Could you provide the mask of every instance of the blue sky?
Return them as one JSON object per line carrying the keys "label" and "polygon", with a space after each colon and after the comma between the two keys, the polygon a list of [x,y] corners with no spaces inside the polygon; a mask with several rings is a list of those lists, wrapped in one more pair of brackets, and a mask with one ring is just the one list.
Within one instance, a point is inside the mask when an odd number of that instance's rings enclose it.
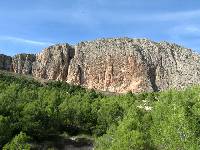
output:
{"label": "blue sky", "polygon": [[191,48],[200,53],[200,0],[118,0],[0,0],[0,53],[11,55],[18,53],[38,53],[44,48],[55,43],[66,43],[75,44],[81,41],[90,40],[105,37],[120,37],[143,38],[148,38],[157,41],[167,41],[177,43],[186,47]]}

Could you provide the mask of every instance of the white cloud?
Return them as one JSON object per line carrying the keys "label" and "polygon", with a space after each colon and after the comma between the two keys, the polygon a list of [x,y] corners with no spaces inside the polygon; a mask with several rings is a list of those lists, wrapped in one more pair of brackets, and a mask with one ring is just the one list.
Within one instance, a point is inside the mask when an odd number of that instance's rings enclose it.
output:
{"label": "white cloud", "polygon": [[146,12],[141,12],[127,11],[117,11],[119,10],[114,11],[106,10],[102,12],[101,12],[97,10],[96,13],[90,15],[94,17],[92,18],[101,21],[103,20],[105,23],[105,21],[112,22],[116,23],[119,22],[131,23],[141,21],[154,21],[158,22],[169,21],[174,21],[174,22],[178,21],[178,22],[187,20],[198,19],[200,18],[200,9],[196,10],[191,10],[181,11],[159,12],[155,12],[149,13],[148,11]]}
{"label": "white cloud", "polygon": [[169,28],[168,34],[170,34],[172,36],[180,36],[178,37],[185,36],[183,37],[187,36],[191,38],[193,35],[193,37],[197,37],[200,38],[200,26],[198,25],[178,25],[174,27],[170,29]]}
{"label": "white cloud", "polygon": [[194,24],[188,24],[186,25],[178,25],[168,30],[167,33],[169,37],[169,41],[170,41],[174,43],[180,44],[180,45],[184,44],[186,48],[187,47],[192,48],[194,51],[196,48],[196,52],[199,48],[200,46],[199,42],[200,44],[200,25]]}
{"label": "white cloud", "polygon": [[182,31],[186,33],[192,33],[199,34],[200,32],[200,28],[196,26],[187,26],[184,28],[182,28]]}
{"label": "white cloud", "polygon": [[150,15],[151,18],[156,20],[163,21],[172,21],[181,20],[190,19],[199,18],[200,16],[200,10],[188,10],[190,11],[185,11],[169,12],[163,13]]}
{"label": "white cloud", "polygon": [[43,46],[53,45],[53,43],[47,42],[38,41],[26,39],[21,38],[17,37],[7,36],[0,36],[0,40],[8,41],[12,42],[21,43],[32,45]]}

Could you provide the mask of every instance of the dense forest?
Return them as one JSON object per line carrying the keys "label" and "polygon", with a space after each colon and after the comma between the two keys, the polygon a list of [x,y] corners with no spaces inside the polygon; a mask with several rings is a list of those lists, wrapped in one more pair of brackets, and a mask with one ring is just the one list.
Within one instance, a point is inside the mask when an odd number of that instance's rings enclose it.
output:
{"label": "dense forest", "polygon": [[66,83],[57,81],[42,83],[32,79],[28,79],[21,77],[15,77],[11,75],[7,75],[0,73],[0,149],[7,150],[26,150],[31,149],[31,141],[41,141],[65,133],[70,136],[84,134],[93,138],[95,149],[100,150],[196,150],[200,149],[200,87],[193,87],[180,91],[174,90],[170,90],[162,92],[134,94],[130,92],[123,95],[105,95],[91,90],[87,90],[78,86],[70,85]]}

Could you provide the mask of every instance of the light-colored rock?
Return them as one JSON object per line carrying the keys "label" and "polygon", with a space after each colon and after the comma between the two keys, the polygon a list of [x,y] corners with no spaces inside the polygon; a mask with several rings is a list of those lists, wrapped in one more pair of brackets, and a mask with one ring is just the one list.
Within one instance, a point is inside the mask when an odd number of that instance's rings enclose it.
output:
{"label": "light-colored rock", "polygon": [[137,52],[140,48],[136,45],[131,45],[131,41],[126,43],[121,39],[102,39],[104,40],[99,40],[91,42],[83,42],[75,46],[75,56],[71,61],[68,73],[67,81],[68,83],[79,84],[89,88],[106,91],[124,93],[122,92],[132,91],[137,92],[149,90],[153,90],[151,87],[149,79],[147,77],[147,73],[145,63],[143,63],[142,59],[139,53]]}
{"label": "light-colored rock", "polygon": [[32,73],[33,71],[33,76],[46,79],[55,80],[60,80],[65,81],[67,77],[68,73],[68,69],[71,58],[74,56],[74,50],[71,46],[67,44],[62,44],[64,45],[58,45],[52,46],[43,50],[42,52],[36,55],[36,61],[35,63],[34,61]]}
{"label": "light-colored rock", "polygon": [[75,46],[75,55],[71,62],[68,73],[67,82],[83,85],[83,86],[100,90],[106,91],[123,93],[129,91],[135,92],[150,91],[157,91],[172,88],[180,89],[190,85],[199,84],[200,82],[200,56],[194,53],[189,49],[177,45],[164,42],[157,43],[146,39],[115,38],[111,39],[104,39],[88,42],[83,42]]}
{"label": "light-colored rock", "polygon": [[26,75],[28,74],[32,74],[32,69],[33,61],[34,63],[36,59],[34,58],[36,58],[35,55],[31,54],[17,54],[19,55],[15,55],[12,59],[12,69],[15,73],[26,74]]}
{"label": "light-colored rock", "polygon": [[[92,88],[98,90],[113,92],[124,93],[130,91],[134,92],[153,91],[158,91],[173,88],[179,89],[196,84],[200,84],[200,55],[194,53],[189,49],[177,45],[164,42],[156,42],[146,39],[115,38],[108,39],[98,39],[100,40],[82,42],[74,46],[67,44],[60,44],[44,49],[41,53],[37,54],[34,63],[32,60],[27,63],[27,59],[21,58],[23,56],[13,57],[13,67],[15,72],[24,74],[31,73],[35,77],[53,80],[61,80],[69,83],[83,86],[88,88]],[[28,64],[30,65],[23,65]]]}

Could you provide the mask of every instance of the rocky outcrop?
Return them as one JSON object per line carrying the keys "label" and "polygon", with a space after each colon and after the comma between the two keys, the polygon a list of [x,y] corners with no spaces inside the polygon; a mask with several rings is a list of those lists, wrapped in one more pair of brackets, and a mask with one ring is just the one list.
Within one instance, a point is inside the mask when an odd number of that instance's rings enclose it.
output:
{"label": "rocky outcrop", "polygon": [[0,69],[3,70],[8,70],[8,72],[11,68],[12,61],[12,57],[1,54],[0,55]]}
{"label": "rocky outcrop", "polygon": [[58,45],[52,46],[43,50],[42,52],[36,55],[36,62],[34,62],[33,67],[33,76],[46,79],[55,80],[60,80],[64,81],[67,80],[68,70],[70,62],[70,61],[74,56],[74,48],[67,44],[62,44],[64,45]]}
{"label": "rocky outcrop", "polygon": [[121,39],[102,39],[104,40],[99,40],[91,42],[83,42],[78,44],[75,48],[75,55],[70,64],[68,74],[67,81],[68,83],[79,84],[84,86],[90,88],[106,91],[124,93],[122,92],[132,91],[137,92],[149,90],[153,90],[150,84],[150,81],[148,77],[146,69],[147,67],[143,60],[142,56],[138,53],[139,47],[130,42],[126,42]]}
{"label": "rocky outcrop", "polygon": [[171,88],[175,88],[179,89],[191,85],[200,83],[200,55],[194,53],[189,49],[177,45],[164,42],[156,42],[146,39],[115,38],[114,38],[109,39],[98,39],[100,40],[82,42],[74,46],[67,44],[63,44],[55,45],[45,49],[40,53],[36,55],[18,55],[13,58],[12,64],[14,72],[25,74],[32,74],[34,77],[52,80],[61,80],[73,84],[81,85],[88,88],[92,88],[98,90],[122,93],[130,91],[134,92],[151,91],[157,91]]}
{"label": "rocky outcrop", "polygon": [[147,39],[139,39],[119,38],[117,39],[103,39],[90,42],[83,42],[75,46],[75,55],[71,62],[71,64],[69,68],[67,82],[79,84],[91,88],[107,91],[123,93],[129,91],[135,92],[148,91],[157,91],[171,88],[175,88],[179,89],[191,85],[200,83],[200,56],[194,53],[189,49],[184,48],[175,44],[172,44],[165,42],[156,43]]}
{"label": "rocky outcrop", "polygon": [[32,74],[32,70],[33,62],[37,61],[36,60],[36,59],[35,55],[31,54],[17,54],[19,55],[15,55],[12,59],[12,70],[16,73],[24,74],[29,75],[27,74]]}

